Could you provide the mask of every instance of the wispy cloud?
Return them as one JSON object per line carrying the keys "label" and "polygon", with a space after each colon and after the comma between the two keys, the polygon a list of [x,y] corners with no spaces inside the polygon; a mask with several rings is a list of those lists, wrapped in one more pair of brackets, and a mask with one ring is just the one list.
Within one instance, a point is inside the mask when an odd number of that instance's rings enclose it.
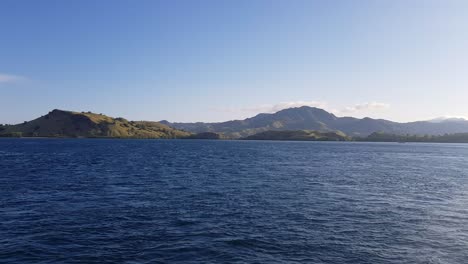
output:
{"label": "wispy cloud", "polygon": [[24,77],[16,75],[0,73],[0,84],[5,83],[13,83],[18,82],[25,79]]}
{"label": "wispy cloud", "polygon": [[359,112],[364,111],[382,109],[387,109],[391,106],[390,105],[386,103],[374,102],[367,102],[369,103],[356,104],[352,106],[346,107],[343,109],[336,111],[339,113],[343,114],[347,114]]}

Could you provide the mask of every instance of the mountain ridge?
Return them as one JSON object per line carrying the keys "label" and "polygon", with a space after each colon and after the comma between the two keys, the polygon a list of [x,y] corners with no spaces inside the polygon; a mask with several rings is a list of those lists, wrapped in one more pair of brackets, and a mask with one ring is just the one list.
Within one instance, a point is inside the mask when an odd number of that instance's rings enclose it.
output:
{"label": "mountain ridge", "polygon": [[194,133],[207,132],[221,133],[228,137],[235,138],[240,138],[249,136],[261,132],[273,130],[313,130],[321,132],[340,131],[354,137],[364,137],[376,132],[382,132],[396,134],[437,135],[449,133],[459,133],[468,132],[468,121],[451,122],[442,120],[441,122],[420,121],[401,123],[383,119],[344,117],[338,117],[331,113],[319,108],[306,106],[291,108],[281,110],[275,113],[263,113],[241,120],[233,120],[224,122],[202,123],[204,122],[188,123],[169,122],[165,120],[160,122],[166,125]]}
{"label": "mountain ridge", "polygon": [[243,120],[235,120],[213,123],[173,123],[164,120],[159,122],[147,121],[129,121],[124,118],[114,118],[101,114],[97,114],[90,112],[76,112],[55,109],[45,115],[30,121],[15,125],[0,125],[0,136],[47,137],[103,137],[126,138],[189,138],[212,139],[238,139],[243,138],[267,131],[315,131],[319,133],[336,132],[343,133],[352,138],[359,138],[366,137],[376,132],[380,132],[395,135],[425,135],[432,136],[461,133],[468,133],[468,121],[460,119],[455,120],[451,119],[436,122],[430,121],[420,121],[404,123],[400,123],[382,119],[346,117],[340,117],[319,108],[303,106],[299,107],[284,109],[275,113],[261,113]]}

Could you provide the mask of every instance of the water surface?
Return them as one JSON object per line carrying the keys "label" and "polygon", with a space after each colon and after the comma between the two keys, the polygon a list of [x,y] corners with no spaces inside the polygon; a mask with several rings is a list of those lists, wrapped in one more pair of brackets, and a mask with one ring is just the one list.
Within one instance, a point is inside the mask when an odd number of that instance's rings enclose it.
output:
{"label": "water surface", "polygon": [[26,139],[0,139],[0,263],[286,263],[468,263],[468,145],[443,144],[345,143],[168,140]]}

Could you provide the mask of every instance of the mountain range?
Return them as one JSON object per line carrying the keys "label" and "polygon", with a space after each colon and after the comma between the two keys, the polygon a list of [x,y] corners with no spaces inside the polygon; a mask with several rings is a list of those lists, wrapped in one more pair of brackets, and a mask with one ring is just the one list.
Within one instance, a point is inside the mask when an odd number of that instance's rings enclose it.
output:
{"label": "mountain range", "polygon": [[159,122],[173,128],[195,133],[206,132],[213,132],[220,133],[229,138],[241,138],[267,131],[298,130],[313,130],[323,132],[336,131],[340,131],[352,137],[365,137],[375,132],[381,132],[393,134],[434,135],[450,134],[468,132],[468,121],[463,119],[442,119],[427,121],[421,121],[402,123],[381,119],[345,117],[338,117],[322,109],[313,107],[304,106],[300,107],[284,109],[275,113],[269,114],[264,113],[242,120],[236,120],[224,122],[208,123],[199,122],[195,123],[172,123],[165,120]]}
{"label": "mountain range", "polygon": [[[0,136],[7,137],[101,137],[118,138],[155,138],[220,139],[238,139],[242,138],[255,139],[277,139],[282,138],[316,140],[326,138],[330,140],[350,138],[365,138],[376,132],[394,137],[399,135],[434,136],[447,134],[468,133],[468,121],[460,118],[445,119],[441,118],[435,120],[400,123],[382,119],[343,117],[338,117],[322,109],[306,106],[286,109],[271,114],[262,113],[248,119],[214,123],[173,123],[166,121],[155,122],[149,121],[129,121],[124,118],[114,118],[101,114],[86,112],[65,111],[56,109],[36,119],[16,125],[0,125]],[[281,130],[286,133],[274,133]]]}

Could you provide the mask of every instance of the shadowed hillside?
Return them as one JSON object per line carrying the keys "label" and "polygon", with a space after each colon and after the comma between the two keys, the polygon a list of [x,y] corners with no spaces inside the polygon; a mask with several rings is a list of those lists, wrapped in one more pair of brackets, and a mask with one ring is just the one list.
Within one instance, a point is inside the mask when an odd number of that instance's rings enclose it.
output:
{"label": "shadowed hillside", "polygon": [[403,135],[389,134],[380,132],[373,133],[365,138],[355,138],[359,141],[378,142],[422,142],[445,143],[468,143],[468,133],[463,133],[447,134],[435,136],[427,135]]}
{"label": "shadowed hillside", "polygon": [[216,140],[225,139],[229,139],[229,138],[224,137],[224,135],[212,132],[203,132],[201,133],[193,134],[185,138],[186,139],[203,139]]}
{"label": "shadowed hillside", "polygon": [[77,112],[58,110],[54,110],[45,115],[31,121],[16,125],[0,126],[0,136],[35,137],[105,137],[128,138],[182,138],[190,135],[190,133],[172,128],[166,125],[157,122],[137,121],[129,121],[123,118],[114,118],[99,114],[88,112]]}
{"label": "shadowed hillside", "polygon": [[302,141],[348,141],[352,139],[347,136],[341,132],[323,132],[303,130],[299,130],[295,131],[267,131],[246,137],[245,140],[279,140]]}

